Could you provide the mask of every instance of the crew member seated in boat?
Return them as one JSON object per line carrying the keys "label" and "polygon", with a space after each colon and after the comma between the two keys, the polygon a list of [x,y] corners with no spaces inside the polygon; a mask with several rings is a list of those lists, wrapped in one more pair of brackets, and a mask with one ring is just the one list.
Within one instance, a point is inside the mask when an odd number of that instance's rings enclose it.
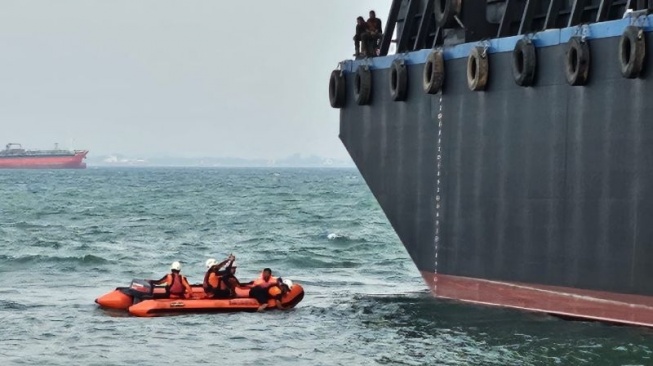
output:
{"label": "crew member seated in boat", "polygon": [[359,16],[357,19],[356,31],[354,36],[353,38],[355,45],[355,52],[354,56],[358,59],[361,55],[362,57],[361,48],[361,43],[363,34],[365,34],[367,30],[367,24],[362,16]]}
{"label": "crew member seated in boat", "polygon": [[206,261],[207,271],[204,277],[203,286],[205,292],[209,297],[216,298],[229,298],[231,293],[227,286],[227,285],[223,279],[225,272],[219,270],[222,268],[228,263],[232,263],[236,258],[231,254],[227,259],[219,263],[215,259],[211,258]]}
{"label": "crew member seated in boat", "polygon": [[277,309],[284,310],[285,308],[282,303],[283,296],[291,290],[293,285],[291,280],[287,279],[283,280],[279,279],[276,283],[267,287],[259,286],[253,287],[250,291],[250,297],[255,298],[260,305],[257,311],[264,311],[268,306],[268,301],[272,299],[275,301],[275,306]]}
{"label": "crew member seated in boat", "polygon": [[186,278],[180,274],[181,268],[180,262],[176,261],[171,266],[171,273],[166,275],[158,281],[151,281],[151,285],[157,285],[166,284],[166,291],[167,295],[171,298],[190,298],[192,295],[192,289]]}
{"label": "crew member seated in boat", "polygon": [[234,260],[229,263],[227,267],[223,273],[222,278],[221,276],[222,281],[230,292],[230,297],[235,297],[235,287],[243,286],[235,276],[236,271],[237,267],[234,256]]}
{"label": "crew member seated in boat", "polygon": [[380,41],[382,37],[382,23],[380,19],[376,18],[375,11],[371,10],[369,13],[369,18],[367,21],[367,31],[361,36],[363,49],[365,56],[369,57],[373,57],[377,56],[377,51],[380,47]]}
{"label": "crew member seated in boat", "polygon": [[260,276],[260,277],[253,281],[252,286],[259,286],[265,288],[276,284],[278,279],[272,276],[272,272],[270,268],[265,268],[262,272]]}

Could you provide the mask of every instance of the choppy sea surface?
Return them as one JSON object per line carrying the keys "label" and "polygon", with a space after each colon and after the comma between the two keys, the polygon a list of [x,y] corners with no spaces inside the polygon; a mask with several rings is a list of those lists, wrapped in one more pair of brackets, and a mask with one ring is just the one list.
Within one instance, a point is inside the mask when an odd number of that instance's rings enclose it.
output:
{"label": "choppy sea surface", "polygon": [[[162,364],[305,365],[653,365],[653,332],[649,329],[564,320],[545,315],[460,304],[431,298],[415,267],[358,172],[350,169],[98,169],[77,171],[0,171],[0,365],[157,365]],[[283,312],[187,315],[156,318],[135,318],[98,309],[93,299],[119,286],[127,286],[132,278],[161,278],[174,260],[182,261],[182,272],[194,283],[202,281],[206,258],[222,259],[232,252],[238,257],[238,278],[251,281],[264,266],[303,285],[307,295],[295,309]]]}

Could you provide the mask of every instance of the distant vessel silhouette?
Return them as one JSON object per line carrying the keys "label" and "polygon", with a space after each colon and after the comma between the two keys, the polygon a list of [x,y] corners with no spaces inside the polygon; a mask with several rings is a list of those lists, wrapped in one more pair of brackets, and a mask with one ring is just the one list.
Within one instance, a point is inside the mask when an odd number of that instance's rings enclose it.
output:
{"label": "distant vessel silhouette", "polygon": [[67,150],[59,149],[58,144],[55,144],[55,148],[51,150],[25,150],[20,144],[14,143],[7,143],[5,150],[0,151],[0,169],[83,169],[87,167],[83,161],[88,153],[88,150]]}

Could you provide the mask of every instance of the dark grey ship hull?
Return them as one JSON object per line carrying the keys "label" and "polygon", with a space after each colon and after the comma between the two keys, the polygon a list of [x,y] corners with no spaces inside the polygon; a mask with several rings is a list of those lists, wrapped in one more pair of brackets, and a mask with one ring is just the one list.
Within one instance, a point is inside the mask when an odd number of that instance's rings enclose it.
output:
{"label": "dark grey ship hull", "polygon": [[[534,87],[519,87],[513,78],[512,51],[516,38],[499,41],[489,48],[488,84],[484,91],[471,91],[467,83],[467,46],[447,52],[443,90],[434,95],[424,93],[422,85],[425,51],[345,64],[346,100],[340,114],[340,137],[406,249],[436,296],[466,301],[642,325],[653,325],[653,128],[653,57],[647,56],[643,73],[636,79],[622,77],[618,55],[621,30],[630,23],[626,20],[609,22],[610,29],[587,35],[591,53],[588,84],[574,87],[566,81],[564,65],[566,42],[574,30],[558,31],[559,39],[537,48],[537,71]],[[393,101],[389,89],[389,61],[404,57],[409,74],[406,101]],[[355,67],[368,63],[372,70],[372,91],[369,105],[358,105],[354,99]],[[653,51],[653,35],[647,34],[646,48]]]}

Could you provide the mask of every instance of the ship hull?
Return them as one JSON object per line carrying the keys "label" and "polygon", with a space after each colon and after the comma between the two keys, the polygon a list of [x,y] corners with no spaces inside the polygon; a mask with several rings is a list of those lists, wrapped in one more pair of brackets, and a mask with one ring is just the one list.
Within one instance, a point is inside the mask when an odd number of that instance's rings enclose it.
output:
{"label": "ship hull", "polygon": [[82,169],[86,168],[86,164],[83,161],[87,153],[86,151],[82,151],[69,156],[22,156],[0,157],[0,169]]}
{"label": "ship hull", "polygon": [[607,322],[641,326],[653,326],[653,297],[617,293],[556,286],[550,286],[532,283],[511,282],[446,275],[438,275],[428,272],[420,272],[434,296],[438,298],[451,299],[473,304],[505,307],[528,311],[541,312],[574,318],[583,318]]}
{"label": "ship hull", "polygon": [[[441,95],[427,95],[422,89],[423,60],[408,59],[408,89],[406,102],[394,102],[390,97],[388,61],[374,60],[371,104],[360,106],[353,100],[354,62],[346,70],[347,98],[340,117],[340,138],[434,295],[466,301],[626,323],[653,326],[653,244],[653,137],[653,102],[653,57],[646,57],[645,72],[637,79],[622,78],[618,57],[619,37],[615,34],[589,39],[591,58],[589,83],[584,86],[569,86],[564,73],[565,43],[571,32],[557,31],[558,43],[537,48],[537,73],[535,87],[517,87],[512,74],[512,52],[505,49],[489,53],[489,82],[485,91],[470,91],[467,85],[467,58],[450,54],[445,63],[445,81]],[[612,32],[620,33],[629,21],[611,21]],[[653,36],[647,32],[647,49],[653,49]],[[471,47],[458,46],[464,55]],[[505,42],[514,45],[516,38]]]}

